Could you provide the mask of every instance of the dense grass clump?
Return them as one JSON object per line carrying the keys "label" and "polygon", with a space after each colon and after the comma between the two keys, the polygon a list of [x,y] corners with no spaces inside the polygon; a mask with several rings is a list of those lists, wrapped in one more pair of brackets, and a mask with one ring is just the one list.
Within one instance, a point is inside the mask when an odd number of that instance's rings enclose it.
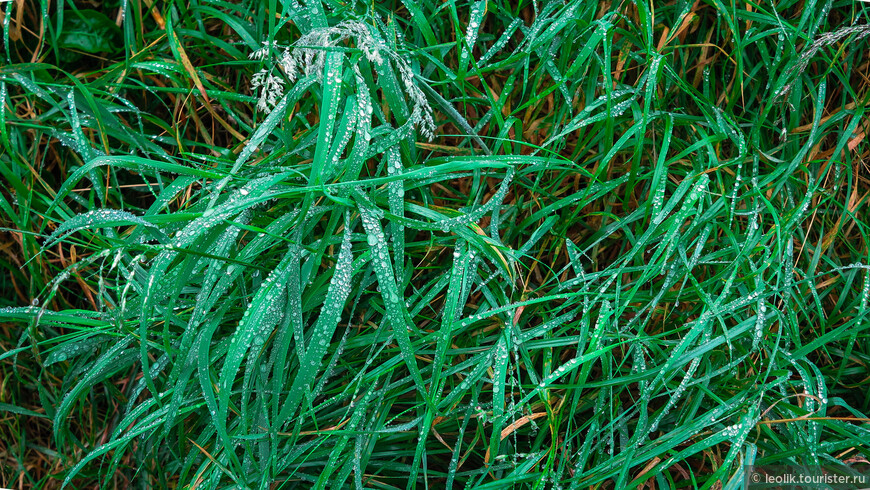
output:
{"label": "dense grass clump", "polygon": [[744,464],[853,464],[870,456],[870,325],[868,83],[868,4],[842,0],[734,4],[716,0],[649,2],[404,0],[400,2],[155,0],[117,2],[4,2],[0,109],[0,346],[0,486],[19,488],[98,487],[185,488],[743,488]]}

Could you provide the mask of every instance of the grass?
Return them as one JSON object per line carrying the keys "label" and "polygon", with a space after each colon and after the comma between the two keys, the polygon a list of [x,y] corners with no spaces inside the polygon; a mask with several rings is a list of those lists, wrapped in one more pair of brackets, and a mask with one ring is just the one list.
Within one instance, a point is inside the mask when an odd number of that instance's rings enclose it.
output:
{"label": "grass", "polygon": [[12,488],[106,487],[211,488],[743,488],[744,464],[866,464],[870,437],[870,307],[867,110],[869,30],[864,2],[783,0],[775,3],[522,1],[258,2],[120,0],[116,2],[3,2],[3,64],[0,68],[0,291],[0,374],[0,485]]}

